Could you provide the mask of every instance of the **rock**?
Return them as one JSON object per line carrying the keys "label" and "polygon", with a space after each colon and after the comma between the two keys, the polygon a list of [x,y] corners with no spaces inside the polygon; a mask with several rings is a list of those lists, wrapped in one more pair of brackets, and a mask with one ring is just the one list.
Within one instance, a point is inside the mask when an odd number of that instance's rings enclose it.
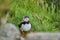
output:
{"label": "rock", "polygon": [[10,23],[5,24],[4,26],[0,26],[0,40],[20,40],[20,33],[18,28],[14,25]]}
{"label": "rock", "polygon": [[26,40],[60,40],[60,33],[52,33],[40,32],[34,32],[36,33],[28,34],[27,35],[25,39]]}
{"label": "rock", "polygon": [[20,36],[20,40],[25,40],[25,38],[21,37]]}

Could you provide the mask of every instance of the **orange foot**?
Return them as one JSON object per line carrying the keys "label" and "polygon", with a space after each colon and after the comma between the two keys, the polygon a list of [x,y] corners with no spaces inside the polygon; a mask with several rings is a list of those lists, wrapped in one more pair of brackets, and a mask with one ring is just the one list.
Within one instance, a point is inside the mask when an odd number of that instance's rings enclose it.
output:
{"label": "orange foot", "polygon": [[31,34],[34,32],[30,31],[30,35]]}
{"label": "orange foot", "polygon": [[25,37],[25,33],[23,31],[21,35],[23,38]]}

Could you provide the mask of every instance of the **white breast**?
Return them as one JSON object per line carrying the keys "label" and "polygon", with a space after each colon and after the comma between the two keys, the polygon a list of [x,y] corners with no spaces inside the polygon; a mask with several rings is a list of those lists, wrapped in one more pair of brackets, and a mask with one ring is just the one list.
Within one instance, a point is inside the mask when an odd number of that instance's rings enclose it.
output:
{"label": "white breast", "polygon": [[29,31],[31,28],[31,24],[22,24],[21,28],[22,28],[23,31]]}

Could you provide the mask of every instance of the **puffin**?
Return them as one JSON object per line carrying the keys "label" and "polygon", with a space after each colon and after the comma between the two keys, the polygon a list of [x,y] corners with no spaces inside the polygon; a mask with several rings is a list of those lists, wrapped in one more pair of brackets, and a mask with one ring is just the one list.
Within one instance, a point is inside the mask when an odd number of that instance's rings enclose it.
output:
{"label": "puffin", "polygon": [[24,16],[22,21],[19,25],[19,28],[22,33],[22,36],[26,34],[23,32],[27,32],[30,31],[31,27],[31,24],[28,16]]}

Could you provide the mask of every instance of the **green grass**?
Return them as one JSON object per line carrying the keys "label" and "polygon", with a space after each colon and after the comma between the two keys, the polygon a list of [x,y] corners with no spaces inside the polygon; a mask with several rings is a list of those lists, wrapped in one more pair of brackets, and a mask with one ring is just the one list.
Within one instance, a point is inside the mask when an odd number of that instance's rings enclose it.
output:
{"label": "green grass", "polygon": [[[34,31],[39,31],[40,32],[40,31],[44,31],[44,32],[57,32],[60,31],[59,29],[59,26],[58,25],[60,23],[60,17],[59,16],[60,16],[60,14],[58,14],[58,12],[55,12],[55,6],[51,3],[51,8],[48,7],[48,4],[46,4],[41,6],[37,2],[37,0],[33,0],[33,1],[32,0],[14,0],[13,2],[11,2],[11,4],[10,4],[10,9],[11,9],[10,13],[13,15],[9,17],[8,22],[10,22],[16,25],[17,27],[18,25],[21,21],[23,17],[24,16],[26,15],[29,16],[30,19],[30,21],[32,25],[32,30],[34,30]],[[11,11],[13,11],[11,12]],[[57,26],[57,27],[56,27]]]}

